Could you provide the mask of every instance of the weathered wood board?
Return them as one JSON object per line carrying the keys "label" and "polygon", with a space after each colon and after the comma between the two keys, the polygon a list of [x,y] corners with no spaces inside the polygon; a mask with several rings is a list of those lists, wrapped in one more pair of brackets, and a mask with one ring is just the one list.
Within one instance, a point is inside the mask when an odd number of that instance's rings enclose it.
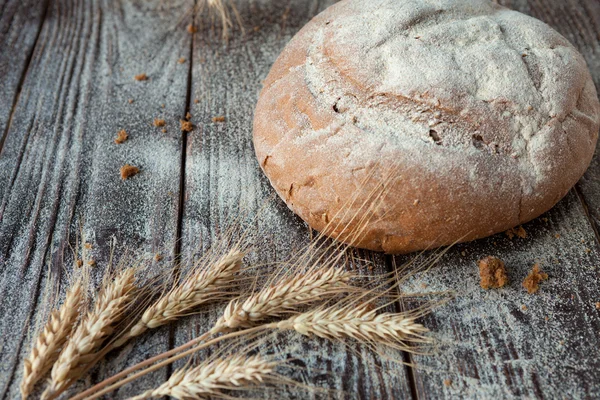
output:
{"label": "weathered wood board", "polygon": [[[27,2],[4,0],[0,2],[0,234],[0,394],[7,399],[17,398],[22,362],[32,338],[32,328],[47,315],[46,292],[56,280],[64,291],[65,274],[60,272],[61,264],[72,265],[71,248],[81,226],[84,239],[93,246],[89,256],[97,261],[96,279],[107,266],[110,243],[117,242],[117,255],[126,247],[167,256],[155,268],[167,268],[180,248],[183,258],[208,247],[243,210],[253,222],[258,249],[248,260],[257,263],[284,260],[309,241],[310,231],[274,194],[254,158],[251,137],[253,109],[263,80],[277,55],[297,30],[335,0],[236,0],[247,33],[235,29],[227,45],[220,39],[220,26],[210,14],[201,14],[194,1],[69,1]],[[387,361],[360,346],[345,347],[288,334],[275,335],[271,340],[277,352],[300,359],[290,376],[302,382],[331,390],[317,394],[294,388],[252,393],[256,397],[285,398],[591,398],[600,397],[600,315],[593,304],[600,300],[600,257],[597,234],[600,221],[600,162],[596,156],[589,171],[572,192],[546,215],[524,226],[529,237],[508,239],[504,234],[454,247],[436,266],[405,283],[406,290],[421,292],[453,290],[457,297],[423,320],[439,343],[435,355],[410,357],[414,368]],[[499,2],[547,22],[578,47],[587,60],[597,87],[600,83],[600,4],[597,0],[565,1],[514,0]],[[144,358],[182,342],[206,329],[218,317],[218,307],[150,334],[110,355],[79,387],[86,386]],[[507,262],[510,286],[486,292],[478,287],[477,259],[494,254]],[[550,276],[537,295],[528,295],[519,284],[536,261]],[[170,370],[162,370],[112,394],[110,398],[126,398],[165,379]],[[390,271],[393,258],[362,252],[376,267],[370,274]],[[117,169],[126,162],[140,167],[142,173],[124,182]],[[181,135],[179,121],[189,109],[196,129]],[[130,139],[120,146],[112,143],[118,130],[125,129]],[[151,125],[154,118],[165,118],[167,133]],[[184,27],[193,21],[199,31],[191,36]],[[138,82],[132,77],[145,72],[150,80]],[[212,122],[214,116],[225,116],[225,122]],[[394,258],[400,264],[412,256]],[[408,355],[390,354],[397,359]]]}
{"label": "weathered wood board", "polygon": [[[70,244],[74,244],[81,223],[85,240],[93,245],[89,255],[98,262],[94,273],[97,279],[106,267],[110,243],[115,240],[119,252],[126,246],[146,252],[166,251],[166,256],[173,253],[177,234],[180,167],[182,143],[178,120],[185,114],[185,102],[188,85],[188,65],[176,63],[180,55],[189,56],[191,38],[179,20],[187,13],[191,16],[193,1],[173,2],[127,2],[91,1],[81,2],[51,1],[7,133],[2,159],[2,186],[6,188],[1,200],[0,219],[0,342],[0,391],[4,398],[17,398],[22,362],[32,337],[30,327],[45,314],[47,305],[40,296],[49,286],[48,268],[55,279],[60,279],[63,260],[67,269],[72,267]],[[141,358],[169,348],[163,332],[156,336],[150,336],[114,355],[90,377],[96,380]],[[126,181],[121,180],[118,169],[126,162],[140,167],[140,174]],[[114,144],[114,139],[119,129],[125,129],[130,138],[123,145]],[[166,134],[151,125],[154,117],[164,118],[168,124]],[[163,371],[148,378],[155,382],[167,377]],[[148,74],[148,81],[135,81],[134,74]],[[7,184],[4,174],[12,178]]]}

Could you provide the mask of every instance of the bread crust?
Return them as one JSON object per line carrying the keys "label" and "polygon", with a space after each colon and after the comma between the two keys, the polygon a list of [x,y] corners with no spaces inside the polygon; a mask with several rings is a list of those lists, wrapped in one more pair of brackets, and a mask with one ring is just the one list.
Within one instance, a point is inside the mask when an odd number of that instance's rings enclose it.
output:
{"label": "bread crust", "polygon": [[364,212],[365,193],[353,201],[357,192],[367,193],[390,172],[394,172],[374,216],[362,231],[356,246],[389,253],[403,253],[480,238],[508,229],[537,217],[558,202],[583,174],[592,159],[600,124],[600,104],[584,58],[559,34],[540,21],[486,1],[474,0],[375,0],[371,1],[343,0],[315,17],[291,40],[272,67],[259,98],[254,117],[254,145],[258,161],[276,191],[288,206],[313,228],[346,241],[331,224],[357,229],[357,222],[350,217]]}

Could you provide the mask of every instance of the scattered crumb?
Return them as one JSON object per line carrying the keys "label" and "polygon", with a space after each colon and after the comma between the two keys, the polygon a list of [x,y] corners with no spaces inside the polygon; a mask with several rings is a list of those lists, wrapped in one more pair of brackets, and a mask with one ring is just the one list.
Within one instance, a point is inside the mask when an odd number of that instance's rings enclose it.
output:
{"label": "scattered crumb", "polygon": [[445,379],[443,382],[443,383],[446,387],[450,387],[452,384],[452,380],[450,379]]}
{"label": "scattered crumb", "polygon": [[547,222],[548,222],[548,218],[544,217],[543,216],[542,221]]}
{"label": "scattered crumb", "polygon": [[421,285],[420,285],[422,289],[425,289],[429,286],[425,283],[421,283]]}
{"label": "scattered crumb", "polygon": [[163,133],[166,133],[167,131],[166,127],[165,129],[164,127],[162,130]]}
{"label": "scattered crumb", "polygon": [[83,266],[83,261],[81,259],[77,259],[75,263],[76,263],[76,266],[80,268],[81,267]]}
{"label": "scattered crumb", "polygon": [[180,64],[182,64],[186,62],[186,59],[184,57],[180,57],[182,58],[179,58],[177,62]]}
{"label": "scattered crumb", "polygon": [[131,104],[135,101],[132,99],[128,99],[128,103]]}
{"label": "scattered crumb", "polygon": [[419,199],[415,199],[413,203],[414,206],[417,206],[420,202],[420,200]]}
{"label": "scattered crumb", "polygon": [[591,249],[589,248],[587,248],[586,247],[585,252],[589,254],[590,252],[591,254]]}
{"label": "scattered crumb", "polygon": [[162,106],[160,107],[165,108],[165,104],[164,103],[160,105]]}
{"label": "scattered crumb", "polygon": [[199,99],[195,98],[197,99],[194,99],[194,103],[196,104],[199,104],[200,100],[199,102]]}
{"label": "scattered crumb", "polygon": [[524,312],[525,311],[527,310],[527,306],[526,305],[522,305],[521,308]]}
{"label": "scattered crumb", "polygon": [[596,309],[599,310],[600,310],[600,302],[596,302],[595,305]]}
{"label": "scattered crumb", "polygon": [[562,236],[559,234],[555,234],[554,237],[558,239],[559,238]]}
{"label": "scattered crumb", "polygon": [[546,320],[544,321],[548,321],[549,319],[549,318],[547,315],[544,319]]}
{"label": "scattered crumb", "polygon": [[528,275],[522,283],[523,287],[527,289],[528,293],[532,294],[538,291],[539,287],[539,283],[544,280],[548,279],[548,275],[544,272],[540,271],[539,264],[536,263]]}
{"label": "scattered crumb", "polygon": [[215,116],[217,117],[213,117],[212,120],[214,122],[225,122],[225,117],[223,116]]}
{"label": "scattered crumb", "polygon": [[191,34],[195,33],[197,32],[197,28],[192,24],[189,24],[187,27],[187,32]]}
{"label": "scattered crumb", "polygon": [[498,288],[505,286],[508,280],[504,263],[498,257],[489,256],[478,261],[480,277],[480,285],[483,289]]}
{"label": "scattered crumb", "polygon": [[460,255],[461,253],[461,256],[465,257],[466,256],[466,252],[465,251],[461,251]]}
{"label": "scattered crumb", "polygon": [[187,120],[190,120],[192,117],[191,113],[188,111],[185,116],[186,121]]}
{"label": "scattered crumb", "polygon": [[122,144],[123,143],[128,139],[128,135],[125,130],[121,129],[123,130],[118,131],[117,136],[114,141],[114,143],[118,144]]}
{"label": "scattered crumb", "polygon": [[88,266],[93,267],[96,265],[96,261],[94,260],[89,260],[87,263]]}
{"label": "scattered crumb", "polygon": [[120,173],[122,181],[123,180],[125,180],[139,173],[139,168],[136,167],[128,164],[126,164],[120,168]]}
{"label": "scattered crumb", "polygon": [[91,243],[85,243],[84,246],[85,249],[91,249],[92,247]]}
{"label": "scattered crumb", "polygon": [[180,120],[180,128],[182,132],[189,132],[193,130],[193,125],[191,122],[184,120]]}
{"label": "scattered crumb", "polygon": [[161,127],[165,126],[166,123],[164,119],[155,118],[153,122],[153,125],[156,127]]}
{"label": "scattered crumb", "polygon": [[368,268],[369,271],[373,271],[374,268],[373,265],[369,265]]}
{"label": "scattered crumb", "polygon": [[512,240],[513,237],[516,236],[523,239],[527,237],[527,234],[525,230],[522,226],[518,226],[510,229],[505,232],[506,235]]}
{"label": "scattered crumb", "polygon": [[135,75],[134,78],[137,81],[145,81],[149,78],[148,77],[145,73],[140,73],[142,74]]}
{"label": "scattered crumb", "polygon": [[160,253],[156,253],[154,257],[154,260],[157,262],[161,261],[163,258],[163,257]]}
{"label": "scattered crumb", "polygon": [[256,32],[260,31],[261,27],[259,26],[254,26],[253,29],[254,32]]}
{"label": "scattered crumb", "polygon": [[560,341],[559,342],[559,343],[561,346],[565,344],[565,342],[566,341],[562,340]]}

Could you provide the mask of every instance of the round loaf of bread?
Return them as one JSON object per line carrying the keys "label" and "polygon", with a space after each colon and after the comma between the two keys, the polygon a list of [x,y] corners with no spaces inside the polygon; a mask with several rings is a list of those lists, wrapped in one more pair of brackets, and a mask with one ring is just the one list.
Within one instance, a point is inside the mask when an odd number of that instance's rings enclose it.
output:
{"label": "round loaf of bread", "polygon": [[[541,21],[484,0],[343,0],[315,17],[293,38],[276,61],[264,83],[256,109],[254,123],[254,144],[259,163],[273,186],[289,207],[312,227],[338,239],[349,241],[342,231],[361,229],[353,244],[359,247],[399,254],[483,237],[505,230],[535,218],[558,202],[585,172],[595,149],[600,122],[600,106],[595,88],[584,59],[566,39]],[[369,197],[378,183],[385,181],[385,191],[375,199]],[[372,215],[363,227],[361,222],[367,208]]]}

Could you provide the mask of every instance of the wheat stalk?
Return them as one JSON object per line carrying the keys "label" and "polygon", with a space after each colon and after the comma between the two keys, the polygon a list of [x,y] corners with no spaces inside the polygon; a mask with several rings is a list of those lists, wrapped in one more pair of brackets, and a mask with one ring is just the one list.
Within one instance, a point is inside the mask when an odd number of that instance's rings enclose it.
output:
{"label": "wheat stalk", "polygon": [[370,303],[356,304],[351,303],[346,305],[335,305],[308,311],[270,325],[280,330],[293,330],[303,335],[310,336],[314,335],[325,339],[338,340],[349,338],[355,339],[363,343],[380,344],[404,350],[408,348],[407,341],[419,341],[423,342],[428,340],[422,334],[429,330],[414,320],[418,317],[415,312],[393,313],[388,312],[379,314]]}
{"label": "wheat stalk", "polygon": [[243,355],[230,355],[225,358],[220,358],[213,361],[203,363],[193,368],[183,368],[172,374],[168,381],[156,388],[134,397],[129,400],[139,400],[166,396],[170,396],[176,399],[204,399],[210,396],[221,396],[224,390],[242,389],[252,385],[262,384],[266,379],[273,377],[273,372],[278,363],[273,361],[269,361],[259,355],[247,357]]}
{"label": "wheat stalk", "polygon": [[34,386],[45,374],[52,366],[57,359],[61,350],[73,328],[78,318],[80,310],[85,298],[85,290],[82,280],[75,281],[67,292],[64,302],[61,307],[52,311],[48,321],[37,338],[30,353],[30,355],[24,362],[24,369],[20,387],[21,394],[23,399],[27,398],[31,392]]}
{"label": "wheat stalk", "polygon": [[226,299],[233,294],[225,290],[236,280],[236,275],[240,268],[244,253],[234,248],[206,268],[200,268],[193,272],[178,285],[162,296],[147,309],[136,323],[121,337],[112,344],[111,348],[119,347],[132,338],[140,335],[150,329],[156,328],[187,315],[192,310],[202,305]]}
{"label": "wheat stalk", "polygon": [[229,303],[213,329],[213,332],[217,332],[239,328],[247,328],[253,326],[269,317],[279,317],[287,313],[297,311],[302,307],[318,301],[324,301],[343,292],[348,292],[351,288],[347,283],[356,275],[341,268],[332,266],[324,269],[314,268],[305,273],[285,277],[272,284],[267,286],[255,294],[250,296],[243,301],[234,300]]}
{"label": "wheat stalk", "polygon": [[135,268],[127,268],[117,275],[114,281],[110,282],[106,279],[93,308],[80,323],[60,354],[51,371],[51,382],[42,395],[42,399],[53,399],[69,387],[72,382],[80,377],[89,361],[93,359],[95,352],[101,347],[105,340],[113,331],[116,324],[124,317],[124,310],[133,302],[135,291]]}

